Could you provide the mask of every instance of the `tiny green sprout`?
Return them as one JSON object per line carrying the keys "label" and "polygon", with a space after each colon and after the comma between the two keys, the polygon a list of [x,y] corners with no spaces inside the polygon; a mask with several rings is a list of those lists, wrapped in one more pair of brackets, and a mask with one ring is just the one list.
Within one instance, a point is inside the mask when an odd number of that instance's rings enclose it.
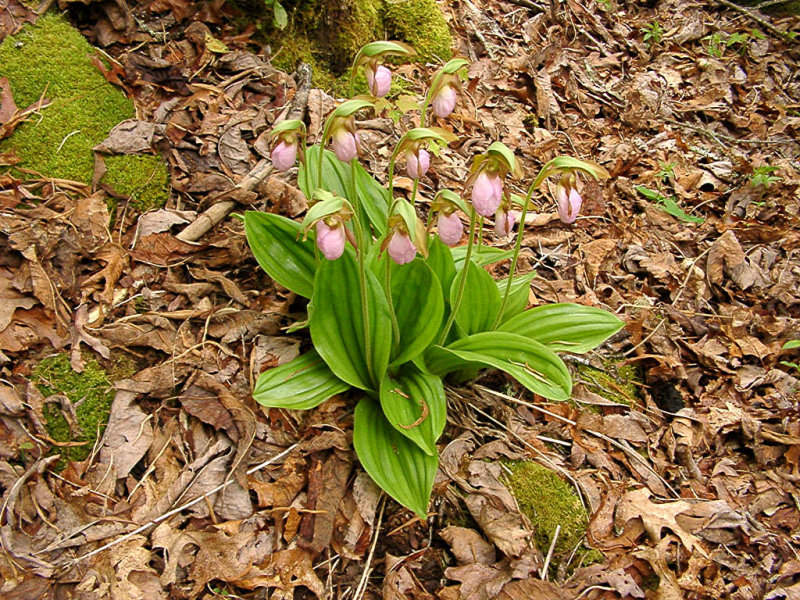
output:
{"label": "tiny green sprout", "polygon": [[598,2],[603,9],[603,10],[608,11],[614,10],[613,9],[613,0],[598,0]]}
{"label": "tiny green sprout", "polygon": [[707,53],[712,57],[719,58],[723,55],[725,43],[725,40],[720,32],[716,32],[702,39],[707,43],[706,48]]}
{"label": "tiny green sprout", "polygon": [[665,183],[671,179],[675,177],[674,169],[676,165],[670,162],[669,163],[659,160],[659,164],[660,168],[656,174],[656,178],[660,181]]}
{"label": "tiny green sprout", "polygon": [[781,177],[773,176],[772,173],[778,170],[778,167],[765,165],[754,168],[753,173],[750,177],[750,185],[753,187],[763,186],[765,190],[769,189],[772,184],[777,183],[781,181]]}
{"label": "tiny green sprout", "polygon": [[664,31],[660,23],[654,20],[646,26],[640,29],[640,32],[644,34],[643,40],[651,48],[659,45],[662,40]]}

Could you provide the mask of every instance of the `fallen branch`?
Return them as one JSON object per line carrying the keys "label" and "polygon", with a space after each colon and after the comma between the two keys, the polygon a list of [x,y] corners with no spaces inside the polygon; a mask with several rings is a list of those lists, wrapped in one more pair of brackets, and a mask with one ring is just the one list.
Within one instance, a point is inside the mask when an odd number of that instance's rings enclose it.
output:
{"label": "fallen branch", "polygon": [[785,40],[791,39],[791,36],[786,32],[782,31],[770,23],[759,13],[754,12],[744,7],[740,6],[729,0],[715,0],[717,4],[731,9],[745,16],[776,36]]}
{"label": "fallen branch", "polygon": [[[252,191],[272,173],[274,167],[269,159],[261,159],[235,187],[222,193],[213,199],[213,204],[180,232],[176,235],[177,239],[186,242],[195,242],[228,216],[237,207],[237,201],[229,198],[242,190],[247,191]],[[298,81],[298,88],[285,113],[284,119],[302,119],[306,111],[311,84],[312,71],[309,65],[302,63],[298,67],[295,74]]]}

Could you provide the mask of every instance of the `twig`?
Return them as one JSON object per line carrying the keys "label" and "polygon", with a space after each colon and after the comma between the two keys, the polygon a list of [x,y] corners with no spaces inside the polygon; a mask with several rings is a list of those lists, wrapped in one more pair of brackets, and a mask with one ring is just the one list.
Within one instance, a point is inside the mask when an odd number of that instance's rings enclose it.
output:
{"label": "twig", "polygon": [[767,21],[762,16],[751,11],[744,7],[740,6],[729,0],[715,0],[717,4],[724,6],[742,14],[778,37],[785,40],[789,38],[788,34],[782,31]]}
{"label": "twig", "polygon": [[[209,497],[227,487],[235,479],[228,479],[218,486],[176,508],[171,510],[128,533],[92,551],[77,557],[71,561],[71,565],[74,565],[101,552],[119,544],[135,535],[143,532],[149,528],[194,505],[209,498]],[[296,443],[287,449],[265,461],[246,471],[246,475],[250,475],[275,462],[287,455],[300,445]]]}
{"label": "twig", "polygon": [[546,11],[547,7],[543,5],[532,0],[509,0],[510,3],[536,11],[538,13],[542,13]]}
{"label": "twig", "polygon": [[540,572],[540,576],[543,580],[547,580],[547,574],[549,566],[556,543],[560,534],[561,529],[561,525],[559,523],[556,528],[547,553],[544,564]]}
{"label": "twig", "polygon": [[365,592],[368,579],[371,572],[371,563],[373,559],[379,537],[382,520],[384,513],[386,501],[386,496],[382,494],[380,510],[373,534],[373,539],[367,559],[365,563],[361,578],[353,596],[353,600],[359,600]]}
{"label": "twig", "polygon": [[673,125],[681,127],[695,132],[710,138],[718,142],[721,146],[726,147],[722,140],[729,141],[733,143],[759,145],[761,144],[766,145],[774,144],[779,145],[785,145],[796,144],[798,140],[786,139],[771,139],[743,138],[738,138],[724,134],[717,133],[697,126],[671,119],[666,121]]}
{"label": "twig", "polygon": [[[175,237],[183,242],[195,242],[228,216],[237,207],[237,202],[228,198],[235,192],[241,190],[250,191],[254,189],[270,175],[273,170],[273,166],[270,160],[261,159],[236,186],[212,199],[213,204]],[[302,119],[307,107],[311,84],[311,69],[309,65],[301,62],[296,71],[298,82],[298,87],[294,97],[287,107],[284,119]]]}

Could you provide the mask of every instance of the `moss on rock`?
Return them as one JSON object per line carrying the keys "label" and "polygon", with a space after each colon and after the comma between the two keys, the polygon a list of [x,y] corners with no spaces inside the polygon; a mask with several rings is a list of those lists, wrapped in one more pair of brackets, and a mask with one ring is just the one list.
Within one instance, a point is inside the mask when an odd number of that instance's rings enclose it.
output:
{"label": "moss on rock", "polygon": [[435,0],[386,0],[384,16],[384,22],[390,37],[399,39],[413,45],[422,60],[438,60],[446,61],[450,59],[452,55],[453,40],[447,24]]}
{"label": "moss on rock", "polygon": [[517,501],[521,510],[530,520],[534,528],[534,541],[541,552],[547,554],[557,527],[561,526],[554,550],[552,564],[554,568],[557,563],[566,558],[577,548],[575,555],[577,563],[588,564],[602,559],[602,554],[583,545],[582,540],[590,517],[573,489],[555,473],[537,463],[528,461],[507,463],[510,474],[505,481]]}
{"label": "moss on rock", "polygon": [[66,461],[79,461],[87,458],[95,441],[101,435],[107,424],[114,395],[112,385],[102,367],[93,359],[87,360],[85,370],[81,373],[73,372],[68,354],[57,354],[43,359],[33,369],[34,380],[43,396],[61,394],[67,397],[75,408],[76,418],[79,431],[72,430],[59,405],[52,403],[45,404],[44,411],[47,431],[53,440],[63,443],[80,443],[81,445],[63,447],[58,450]]}
{"label": "moss on rock", "polygon": [[105,157],[105,163],[108,170],[101,181],[113,189],[116,193],[129,197],[132,205],[138,210],[142,212],[155,208],[162,208],[169,193],[169,173],[164,162],[160,157],[152,155],[116,155]]}
{"label": "moss on rock", "polygon": [[603,370],[587,365],[578,364],[577,369],[582,383],[591,391],[598,394],[611,402],[632,406],[638,403],[640,397],[639,388],[643,381],[638,367],[634,364],[622,363],[610,360],[605,362]]}
{"label": "moss on rock", "polygon": [[[0,143],[0,151],[13,150],[22,161],[19,166],[44,176],[90,183],[94,169],[93,147],[104,140],[110,130],[121,121],[135,116],[133,104],[122,91],[108,82],[92,62],[92,56],[98,52],[60,15],[50,13],[41,17],[35,25],[29,25],[0,43],[0,76],[8,78],[15,103],[22,109],[36,103],[43,95],[51,103],[16,129],[13,135]],[[108,161],[124,169],[125,173],[113,173],[110,165],[107,177],[145,182],[152,177],[154,161],[164,162],[159,158],[150,156]],[[150,205],[164,205],[168,195],[167,186],[161,185],[159,193],[149,198]]]}

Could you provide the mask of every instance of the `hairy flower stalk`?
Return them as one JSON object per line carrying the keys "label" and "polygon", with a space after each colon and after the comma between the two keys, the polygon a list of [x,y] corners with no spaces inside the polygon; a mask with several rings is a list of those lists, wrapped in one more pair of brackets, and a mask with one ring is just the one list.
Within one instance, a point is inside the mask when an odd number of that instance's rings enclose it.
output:
{"label": "hairy flower stalk", "polygon": [[468,236],[469,236],[466,254],[460,277],[459,286],[455,300],[452,306],[450,314],[437,343],[440,346],[444,344],[450,331],[456,315],[461,303],[466,285],[467,268],[470,263],[473,247],[473,241],[477,216],[474,207],[470,212],[470,223]]}

